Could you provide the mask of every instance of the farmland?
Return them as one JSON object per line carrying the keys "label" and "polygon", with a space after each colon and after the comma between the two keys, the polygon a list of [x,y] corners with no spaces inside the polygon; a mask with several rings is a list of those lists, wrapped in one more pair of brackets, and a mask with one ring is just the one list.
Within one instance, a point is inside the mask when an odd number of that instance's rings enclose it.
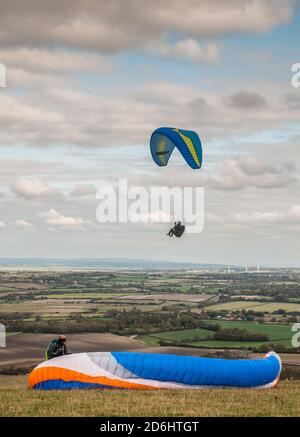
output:
{"label": "farmland", "polygon": [[[0,349],[0,357],[3,362],[29,362],[30,358],[39,359],[49,339],[59,331],[68,335],[75,351],[89,346],[91,350],[119,350],[119,345],[112,340],[84,344],[85,332],[92,336],[111,335],[124,339],[124,351],[131,343],[130,336],[135,338],[135,349],[172,347],[181,350],[186,349],[203,351],[236,349],[263,353],[271,349],[290,353],[295,352],[291,344],[292,332],[290,326],[300,320],[300,273],[296,270],[271,270],[266,273],[245,274],[240,272],[229,273],[221,270],[183,271],[95,271],[91,270],[41,271],[0,271],[0,322],[6,326],[8,333],[19,333],[6,338],[12,355]],[[27,343],[28,336],[32,334],[36,340]],[[75,340],[74,336],[78,338],[79,344]],[[14,355],[13,351],[21,351]]]}
{"label": "farmland", "polygon": [[[6,347],[0,349],[0,416],[82,416],[87,415],[110,416],[143,415],[158,416],[233,416],[286,416],[299,414],[299,381],[300,349],[291,346],[292,324],[300,321],[300,274],[296,271],[272,271],[267,274],[243,274],[236,272],[229,274],[221,270],[212,271],[48,271],[34,272],[24,271],[0,272],[0,321],[7,328]],[[45,349],[51,339],[59,333],[65,333],[70,353],[92,351],[130,351],[230,358],[257,358],[272,349],[280,353],[283,363],[282,381],[275,390],[225,390],[221,389],[138,392],[97,391],[75,392],[60,392],[54,397],[49,393],[32,392],[26,388],[28,371],[44,359]]]}
{"label": "farmland", "polygon": [[213,311],[215,310],[218,311],[227,310],[225,311],[242,310],[249,310],[262,311],[268,313],[273,313],[279,310],[283,310],[287,312],[300,312],[300,304],[298,303],[277,302],[267,303],[256,301],[234,301],[212,305],[208,308]]}
{"label": "farmland", "polygon": [[[196,328],[196,329],[174,331],[158,332],[154,334],[142,337],[143,341],[148,345],[159,345],[164,340],[174,343],[182,342],[191,346],[211,348],[234,348],[260,346],[265,343],[260,341],[255,342],[239,341],[215,341],[213,338],[213,332],[207,329]],[[219,321],[218,323],[221,329],[239,329],[246,330],[249,332],[268,335],[270,343],[274,345],[289,347],[291,344],[291,329],[289,325],[262,324],[247,322],[237,322]]]}

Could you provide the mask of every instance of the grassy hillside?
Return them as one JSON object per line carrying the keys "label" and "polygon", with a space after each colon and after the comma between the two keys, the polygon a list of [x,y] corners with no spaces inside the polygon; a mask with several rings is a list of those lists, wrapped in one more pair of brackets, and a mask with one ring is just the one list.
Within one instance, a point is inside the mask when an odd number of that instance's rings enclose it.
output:
{"label": "grassy hillside", "polygon": [[33,391],[15,386],[0,389],[0,416],[148,416],[280,416],[300,416],[300,381],[282,381],[277,388],[267,390],[217,389],[190,390],[136,391],[120,391],[100,390],[60,392],[49,392]]}

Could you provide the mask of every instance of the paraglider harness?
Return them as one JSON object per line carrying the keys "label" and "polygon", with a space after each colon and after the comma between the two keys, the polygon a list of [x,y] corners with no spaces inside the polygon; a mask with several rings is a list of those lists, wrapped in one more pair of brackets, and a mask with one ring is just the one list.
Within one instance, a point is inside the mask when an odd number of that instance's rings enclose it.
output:
{"label": "paraglider harness", "polygon": [[174,234],[178,238],[182,236],[185,230],[185,226],[181,224],[180,220],[179,222],[175,223],[174,227],[172,227],[167,235],[167,236],[172,237],[173,237]]}

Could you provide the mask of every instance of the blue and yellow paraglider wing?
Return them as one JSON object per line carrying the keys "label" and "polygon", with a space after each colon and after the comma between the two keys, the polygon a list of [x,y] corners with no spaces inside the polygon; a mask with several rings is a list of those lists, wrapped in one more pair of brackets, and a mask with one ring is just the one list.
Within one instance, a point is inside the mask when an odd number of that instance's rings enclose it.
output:
{"label": "blue and yellow paraglider wing", "polygon": [[174,128],[162,127],[155,130],[152,135],[150,141],[150,147],[152,156],[157,165],[162,166],[166,166],[175,147],[177,148],[189,166],[194,169],[198,169],[201,168],[202,160],[202,145],[199,137],[195,132],[191,131]]}

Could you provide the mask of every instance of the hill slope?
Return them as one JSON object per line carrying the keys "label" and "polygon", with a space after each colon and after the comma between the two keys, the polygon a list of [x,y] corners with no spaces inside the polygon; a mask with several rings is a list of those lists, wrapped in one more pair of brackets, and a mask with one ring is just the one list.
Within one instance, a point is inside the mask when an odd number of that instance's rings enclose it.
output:
{"label": "hill slope", "polygon": [[125,416],[189,416],[193,417],[200,416],[300,416],[300,405],[298,401],[300,397],[300,381],[282,381],[277,388],[268,390],[216,389],[189,390],[135,391],[114,391],[106,390],[102,391],[96,390],[87,391],[55,392],[32,391],[25,388],[10,387],[0,389],[0,416],[108,416],[112,417]]}

